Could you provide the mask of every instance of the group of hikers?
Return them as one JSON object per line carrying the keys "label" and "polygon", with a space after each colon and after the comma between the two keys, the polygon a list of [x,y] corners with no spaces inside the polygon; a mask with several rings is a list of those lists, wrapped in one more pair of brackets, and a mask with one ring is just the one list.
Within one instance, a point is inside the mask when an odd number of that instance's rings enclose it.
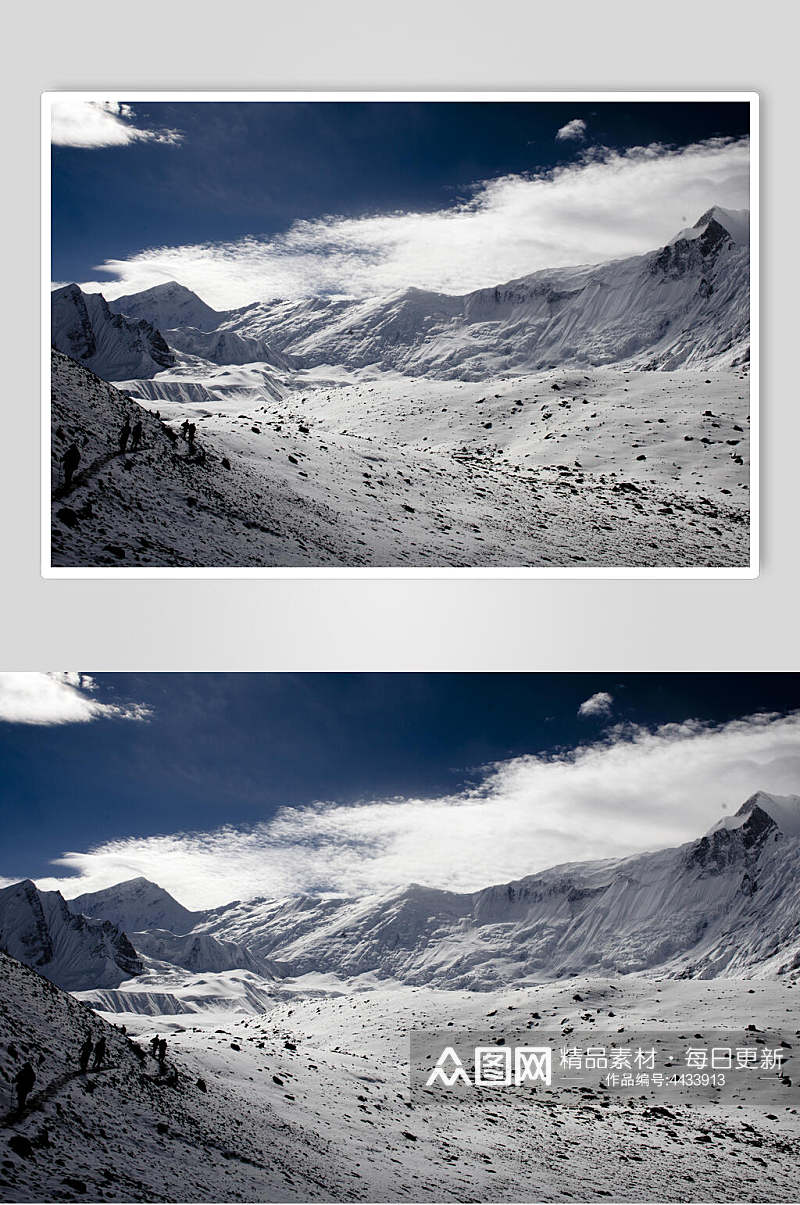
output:
{"label": "group of hikers", "polygon": [[[78,1059],[81,1072],[87,1071],[92,1054],[94,1055],[93,1066],[94,1070],[100,1069],[105,1059],[106,1051],[106,1039],[102,1035],[95,1043],[90,1033],[85,1039],[81,1047]],[[22,1114],[28,1097],[34,1086],[36,1079],[36,1075],[30,1061],[26,1061],[17,1072],[14,1081],[16,1091],[18,1112]]]}
{"label": "group of hikers", "polygon": [[183,437],[188,443],[191,450],[193,448],[196,435],[196,425],[187,419],[182,424],[180,429]]}
{"label": "group of hikers", "polygon": [[[129,417],[127,415],[118,436],[119,455],[124,455],[128,449],[128,444],[130,440],[130,452],[136,452],[140,446],[143,429],[141,420],[137,419],[132,425]],[[64,490],[68,490],[71,486],[73,477],[78,468],[81,458],[81,454],[76,442],[73,441],[62,455],[61,460],[64,478],[63,485]]]}
{"label": "group of hikers", "polygon": [[142,435],[142,425],[141,420],[137,419],[135,423],[131,426],[130,417],[126,416],[123,426],[120,431],[119,436],[119,450],[121,455],[125,455],[130,438],[130,450],[132,453],[138,450]]}
{"label": "group of hikers", "polygon": [[[106,1057],[106,1039],[103,1035],[95,1042],[91,1033],[88,1033],[79,1051],[78,1061],[81,1073],[86,1073],[92,1060],[92,1070],[98,1070],[102,1067]],[[17,1072],[14,1081],[16,1093],[18,1113],[22,1113],[36,1080],[36,1075],[30,1061],[26,1061]],[[164,1071],[167,1047],[167,1041],[156,1034],[150,1041],[151,1055],[158,1061],[160,1073]]]}
{"label": "group of hikers", "polygon": [[162,1069],[165,1061],[167,1045],[166,1039],[160,1038],[157,1033],[150,1041],[150,1046],[152,1057],[157,1059]]}
{"label": "group of hikers", "polygon": [[[142,421],[138,419],[132,424],[129,416],[126,416],[118,435],[119,455],[125,455],[127,451],[136,452],[140,447],[143,431]],[[81,454],[76,442],[73,441],[62,455],[61,460],[64,478],[63,489],[68,491],[72,484],[73,477],[80,463]],[[195,451],[196,424],[186,420],[181,425],[181,434],[188,443],[190,452]],[[156,411],[154,415],[160,419],[160,412]]]}
{"label": "group of hikers", "polygon": [[[98,1070],[104,1062],[106,1053],[106,1039],[102,1035],[95,1043],[90,1033],[85,1039],[80,1050],[78,1060],[81,1072],[87,1072],[90,1060],[93,1054],[93,1070]],[[28,1097],[34,1086],[36,1079],[36,1075],[30,1061],[26,1061],[17,1072],[14,1081],[17,1099],[17,1105],[19,1113],[23,1111]]]}
{"label": "group of hikers", "polygon": [[82,1045],[79,1057],[79,1063],[81,1071],[86,1072],[88,1068],[90,1058],[94,1052],[93,1069],[97,1070],[102,1064],[104,1060],[106,1051],[106,1041],[104,1036],[101,1036],[95,1044],[90,1033]]}

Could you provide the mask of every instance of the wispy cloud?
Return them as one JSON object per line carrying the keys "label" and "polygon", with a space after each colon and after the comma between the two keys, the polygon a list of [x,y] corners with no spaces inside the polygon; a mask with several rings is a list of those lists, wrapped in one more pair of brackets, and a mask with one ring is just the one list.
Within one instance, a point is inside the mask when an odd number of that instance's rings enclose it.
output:
{"label": "wispy cloud", "polygon": [[117,101],[83,100],[65,97],[55,100],[51,108],[51,140],[53,145],[89,149],[125,146],[135,142],[146,141],[172,144],[181,141],[181,132],[174,130],[145,128],[137,123],[135,111],[132,105]]}
{"label": "wispy cloud", "polygon": [[572,141],[581,142],[585,140],[587,129],[587,124],[583,119],[575,118],[557,130],[555,137],[556,141]]}
{"label": "wispy cloud", "polygon": [[412,882],[459,890],[472,890],[567,861],[618,856],[692,840],[760,787],[780,794],[797,792],[800,784],[800,712],[788,716],[756,715],[716,727],[693,721],[648,730],[639,727],[613,728],[603,740],[548,757],[526,756],[490,766],[479,786],[436,799],[401,798],[348,805],[325,803],[282,809],[272,821],[245,830],[237,827],[118,840],[85,852],[69,852],[55,863],[65,874],[39,881],[40,887],[61,889],[71,896],[141,874],[156,881],[192,907],[212,906],[237,898],[327,889],[348,893],[372,892]]}
{"label": "wispy cloud", "polygon": [[73,672],[0,672],[0,722],[49,726],[87,722],[104,718],[111,718],[140,721],[150,717],[151,711],[140,703],[114,704],[100,701],[96,696],[97,685],[90,675]]}
{"label": "wispy cloud", "polygon": [[586,718],[606,716],[610,715],[613,708],[613,696],[607,692],[597,692],[581,703],[577,711],[578,716]]}
{"label": "wispy cloud", "polygon": [[356,218],[333,216],[294,223],[286,232],[271,239],[247,238],[234,242],[160,247],[96,266],[115,280],[83,282],[86,291],[101,291],[110,299],[174,279],[191,289],[220,309],[276,297],[297,298],[330,293],[361,297],[382,295],[411,286],[453,293],[489,286],[545,268],[595,262],[649,250],[663,243],[714,204],[740,209],[749,205],[749,141],[717,138],[676,150],[656,145],[617,152],[598,147],[581,153],[578,161],[538,175],[514,175],[483,182],[465,203],[435,212],[380,213]]}

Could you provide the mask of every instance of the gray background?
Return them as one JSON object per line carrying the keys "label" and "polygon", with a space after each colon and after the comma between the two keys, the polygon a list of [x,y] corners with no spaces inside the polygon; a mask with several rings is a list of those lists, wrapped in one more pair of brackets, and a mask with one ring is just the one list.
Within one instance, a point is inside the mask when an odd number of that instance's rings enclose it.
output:
{"label": "gray background", "polygon": [[[799,669],[798,481],[800,414],[796,377],[800,338],[797,298],[798,190],[797,18],[788,5],[592,3],[546,4],[505,0],[408,0],[404,3],[210,3],[206,0],[116,3],[16,7],[2,82],[6,177],[3,192],[3,429],[0,510],[5,578],[0,597],[0,666],[7,669],[164,670],[170,669],[353,670],[694,670]],[[497,580],[42,580],[39,570],[39,95],[44,88],[124,89],[338,88],[349,89],[757,89],[761,96],[761,331],[761,577],[753,581]]]}

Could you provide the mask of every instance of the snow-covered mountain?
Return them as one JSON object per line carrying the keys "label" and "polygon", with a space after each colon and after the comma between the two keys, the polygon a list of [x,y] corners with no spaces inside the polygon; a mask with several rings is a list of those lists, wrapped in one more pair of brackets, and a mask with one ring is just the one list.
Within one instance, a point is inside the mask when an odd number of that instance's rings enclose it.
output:
{"label": "snow-covered mountain", "polygon": [[359,899],[311,896],[238,902],[201,912],[188,911],[159,886],[139,878],[65,902],[58,892],[39,892],[29,880],[0,891],[0,946],[70,989],[115,988],[128,979],[123,994],[136,991],[135,976],[174,973],[183,984],[186,972],[220,974],[242,970],[259,977],[256,989],[268,993],[273,979],[323,973],[346,980],[363,974],[450,989],[489,990],[498,986],[585,974],[619,974],[658,968],[669,977],[793,974],[800,969],[800,796],[775,797],[759,791],[702,837],[680,847],[604,861],[567,864],[473,893],[455,893],[415,884]]}
{"label": "snow-covered mountain", "polygon": [[100,915],[129,933],[149,929],[165,930],[175,934],[186,934],[199,921],[204,918],[205,913],[189,911],[161,887],[140,876],[92,893],[85,893],[69,900],[69,906],[74,913],[89,916]]}
{"label": "snow-covered mountain", "polygon": [[[647,370],[705,366],[724,358],[728,364],[746,362],[749,352],[749,213],[713,207],[659,250],[597,265],[548,269],[459,297],[410,287],[393,295],[361,301],[337,297],[256,303],[233,311],[215,311],[186,287],[172,281],[113,301],[104,309],[135,323],[151,323],[170,347],[217,365],[263,362],[282,368],[334,365],[351,369],[374,367],[441,379],[479,380],[510,372],[536,371],[559,366],[596,366],[624,362]],[[113,375],[92,364],[83,349],[85,318],[70,318],[70,340],[60,333],[54,344],[111,380],[151,377],[153,372],[119,372],[112,357]],[[98,294],[90,304],[106,305]]]}
{"label": "snow-covered mountain", "polygon": [[144,319],[161,330],[181,327],[191,327],[205,333],[216,329],[228,313],[214,310],[193,292],[175,281],[171,281],[134,294],[124,295],[108,303],[114,313],[124,315],[132,319]]}
{"label": "snow-covered mountain", "polygon": [[267,960],[254,955],[242,944],[201,930],[208,912],[193,912],[185,908],[164,889],[140,876],[98,891],[81,895],[70,900],[68,906],[75,913],[90,917],[100,917],[125,930],[138,954],[193,972],[224,972],[232,970],[248,970],[271,977],[274,968]]}
{"label": "snow-covered mountain", "polygon": [[[114,313],[133,320],[146,321],[159,329],[169,347],[218,365],[240,365],[259,362],[282,368],[289,368],[287,358],[272,348],[263,338],[220,328],[230,318],[230,311],[215,311],[192,291],[173,280],[138,293],[126,295],[108,303],[109,309]],[[126,374],[132,377],[139,374]]]}
{"label": "snow-covered mountain", "polygon": [[96,986],[113,987],[142,971],[142,963],[127,937],[108,919],[83,917],[72,912],[58,891],[41,892],[29,879],[0,890],[0,947],[19,960],[33,967],[48,979],[69,990],[78,990]]}
{"label": "snow-covered mountain", "polygon": [[[194,971],[248,970],[267,977],[328,973],[345,980],[362,974],[449,989],[488,990],[503,985],[585,974],[619,974],[658,968],[671,978],[783,974],[800,970],[800,796],[775,797],[759,791],[701,838],[679,847],[617,859],[561,865],[512,882],[471,893],[454,893],[416,884],[357,899],[309,896],[237,902],[201,913],[190,913],[157,886],[139,878],[71,901],[69,908],[124,925],[135,950],[160,962]],[[158,927],[140,927],[155,918]]]}
{"label": "snow-covered mountain", "polygon": [[412,983],[485,990],[507,982],[588,973],[622,973],[660,967],[672,975],[750,974],[800,966],[800,797],[778,798],[760,792],[703,837],[680,847],[616,860],[568,864],[468,895],[414,885],[363,899],[308,898],[238,904],[210,915],[203,927],[244,943],[256,952],[278,958],[291,975],[323,970],[345,977],[371,972]]}
{"label": "snow-covered mountain", "polygon": [[272,345],[288,352],[299,366],[343,365],[353,369],[374,366],[416,376],[478,380],[509,372],[531,371],[563,365],[587,366],[626,362],[640,368],[661,369],[706,365],[724,356],[727,362],[746,360],[749,346],[749,212],[712,208],[660,250],[592,266],[549,269],[459,297],[409,287],[392,297],[349,302],[334,298],[295,302],[268,302],[235,312],[223,320],[221,328],[268,339]]}
{"label": "snow-covered mountain", "polygon": [[103,379],[116,380],[138,377],[147,378],[175,364],[176,358],[158,330],[145,319],[129,318],[112,313],[102,294],[84,294],[77,284],[69,284],[51,293],[51,342],[53,347],[83,364]]}

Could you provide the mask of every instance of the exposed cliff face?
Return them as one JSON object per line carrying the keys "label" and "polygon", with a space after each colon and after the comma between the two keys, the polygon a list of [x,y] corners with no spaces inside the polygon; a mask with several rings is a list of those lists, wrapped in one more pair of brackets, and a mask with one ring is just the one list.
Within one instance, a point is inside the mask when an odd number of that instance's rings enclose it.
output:
{"label": "exposed cliff face", "polygon": [[175,355],[157,329],[144,319],[130,319],[112,312],[101,294],[84,294],[76,284],[70,284],[51,293],[51,339],[53,347],[83,364],[105,380],[119,380],[137,377],[148,377],[175,364]]}
{"label": "exposed cliff face", "polygon": [[40,892],[29,879],[0,890],[0,944],[8,953],[36,969],[41,974],[66,989],[77,990],[99,985],[111,987],[142,971],[142,963],[126,935],[108,920],[88,918],[72,913],[59,892]]}

